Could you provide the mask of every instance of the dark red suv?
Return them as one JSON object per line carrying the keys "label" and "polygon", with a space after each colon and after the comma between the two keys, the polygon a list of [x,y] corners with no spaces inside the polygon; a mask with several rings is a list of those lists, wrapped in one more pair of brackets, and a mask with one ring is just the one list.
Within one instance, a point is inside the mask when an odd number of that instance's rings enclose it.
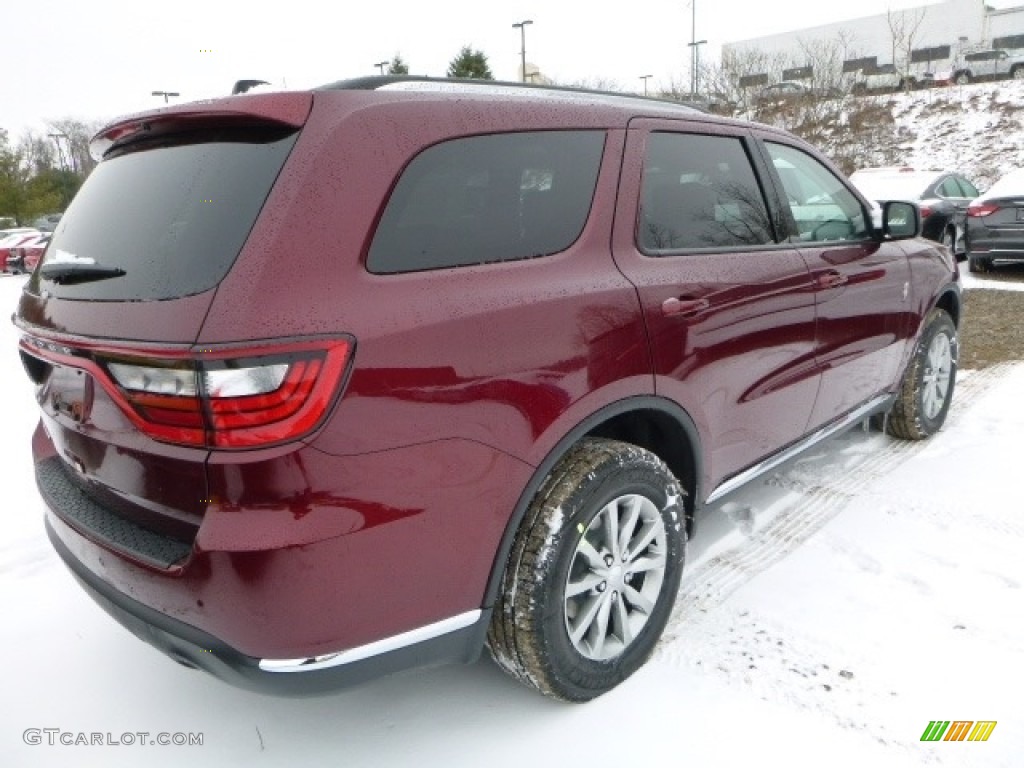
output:
{"label": "dark red suv", "polygon": [[894,434],[921,439],[942,426],[954,387],[960,297],[957,271],[948,251],[915,236],[921,224],[913,204],[894,202],[873,210],[823,156],[785,132],[655,100],[506,85],[375,77],[301,92],[239,96],[131,116],[106,127],[93,142],[101,162],[70,206],[24,292],[16,317],[23,363],[36,388],[42,419],[32,441],[52,544],[92,596],[130,630],[176,659],[242,685],[291,692],[322,690],[410,666],[476,658],[485,643],[503,668],[552,697],[584,701],[612,688],[640,666],[655,646],[675,599],[694,513],[812,444],[880,413]]}

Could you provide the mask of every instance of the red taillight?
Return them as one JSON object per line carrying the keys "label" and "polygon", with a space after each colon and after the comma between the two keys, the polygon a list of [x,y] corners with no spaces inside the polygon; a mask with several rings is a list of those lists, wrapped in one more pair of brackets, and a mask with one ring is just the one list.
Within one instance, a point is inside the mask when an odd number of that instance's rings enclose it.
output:
{"label": "red taillight", "polygon": [[352,339],[337,338],[264,343],[257,346],[201,348],[188,351],[168,350],[165,356],[151,350],[96,348],[89,354],[63,347],[64,354],[51,354],[60,350],[56,345],[23,340],[22,347],[28,352],[88,370],[140,430],[155,439],[166,442],[213,448],[256,448],[289,442],[307,435],[321,423],[338,394],[354,350]]}
{"label": "red taillight", "polygon": [[927,218],[932,215],[933,210],[931,207],[924,205],[920,205],[919,209],[922,220]]}
{"label": "red taillight", "polygon": [[985,217],[999,210],[999,205],[988,203],[971,203],[967,210],[967,215],[970,217]]}

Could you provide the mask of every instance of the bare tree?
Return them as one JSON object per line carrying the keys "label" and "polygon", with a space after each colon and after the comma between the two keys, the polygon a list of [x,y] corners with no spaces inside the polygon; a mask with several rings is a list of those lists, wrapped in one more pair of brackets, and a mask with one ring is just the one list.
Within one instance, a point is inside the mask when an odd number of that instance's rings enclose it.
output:
{"label": "bare tree", "polygon": [[33,176],[38,175],[48,170],[61,167],[55,154],[55,147],[53,141],[50,137],[42,135],[30,129],[24,132],[18,144],[18,151],[21,157],[21,161],[29,175]]}
{"label": "bare tree", "polygon": [[611,79],[598,76],[575,80],[570,82],[560,82],[556,80],[552,81],[552,85],[564,85],[569,87],[590,90],[610,92],[624,92],[624,89],[619,82]]}
{"label": "bare tree", "polygon": [[781,74],[788,64],[788,59],[783,53],[769,53],[756,49],[723,50],[721,62],[716,71],[707,73],[716,85],[716,90],[727,95],[738,103],[742,108],[747,109],[752,106],[759,86],[753,87],[743,85],[746,79],[764,74],[768,83],[781,79]]}
{"label": "bare tree", "polygon": [[922,7],[913,11],[903,11],[895,12],[891,10],[887,11],[886,20],[891,34],[892,56],[892,63],[899,69],[903,71],[909,71],[913,46],[925,17],[927,9]]}
{"label": "bare tree", "polygon": [[89,152],[89,142],[102,126],[99,122],[85,122],[69,117],[57,120],[52,120],[47,122],[50,134],[58,134],[63,137],[64,149],[69,170],[85,178],[97,164]]}

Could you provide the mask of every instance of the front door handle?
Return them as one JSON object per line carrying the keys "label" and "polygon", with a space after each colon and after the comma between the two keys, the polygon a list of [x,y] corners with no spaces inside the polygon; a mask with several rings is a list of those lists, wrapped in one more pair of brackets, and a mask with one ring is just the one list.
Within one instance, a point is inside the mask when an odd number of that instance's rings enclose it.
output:
{"label": "front door handle", "polygon": [[673,297],[665,300],[662,304],[662,311],[665,316],[692,316],[710,307],[710,302],[706,299],[701,298]]}
{"label": "front door handle", "polygon": [[848,282],[848,278],[844,275],[835,271],[828,271],[818,275],[815,281],[818,288],[825,289],[829,289],[838,287],[844,285]]}

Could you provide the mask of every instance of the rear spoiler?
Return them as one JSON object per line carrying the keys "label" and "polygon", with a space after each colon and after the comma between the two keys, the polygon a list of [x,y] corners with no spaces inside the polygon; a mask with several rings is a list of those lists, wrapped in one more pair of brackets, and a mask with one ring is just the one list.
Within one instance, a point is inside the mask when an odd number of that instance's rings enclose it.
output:
{"label": "rear spoiler", "polygon": [[307,92],[280,92],[282,93],[249,94],[176,105],[120,118],[101,129],[90,142],[90,153],[94,159],[101,160],[113,147],[143,136],[156,136],[202,125],[217,126],[272,125],[299,128],[304,124],[312,108],[313,96]]}

